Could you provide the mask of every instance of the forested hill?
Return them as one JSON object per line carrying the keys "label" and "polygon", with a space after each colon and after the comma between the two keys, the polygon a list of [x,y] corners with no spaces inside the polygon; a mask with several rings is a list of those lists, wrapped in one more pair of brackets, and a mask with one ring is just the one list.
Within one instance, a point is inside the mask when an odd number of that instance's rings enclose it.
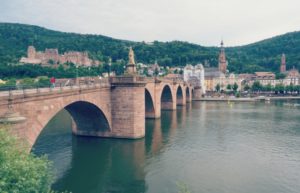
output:
{"label": "forested hill", "polygon": [[[144,42],[137,42],[114,39],[109,37],[98,35],[86,35],[71,33],[67,33],[50,30],[41,27],[21,24],[0,23],[0,65],[16,64],[21,57],[26,55],[27,45],[34,45],[38,51],[42,51],[46,48],[58,48],[60,53],[67,51],[88,51],[91,58],[103,61],[107,61],[108,57],[112,57],[114,61],[122,59],[127,60],[128,50],[128,46],[133,46],[136,56],[138,62],[149,63],[153,63],[156,59],[160,65],[176,66],[182,66],[188,63],[204,63],[205,61],[212,66],[216,66],[218,57],[219,48],[215,47],[206,47],[186,42],[175,41],[169,42],[153,42],[151,45]],[[300,68],[300,32],[294,32],[283,35],[245,46],[226,48],[227,58],[229,62],[229,67],[230,71],[238,72],[250,72],[266,70],[278,71],[279,67],[281,54],[284,53],[287,55],[287,64],[288,68],[294,67]]]}
{"label": "forested hill", "polygon": [[244,46],[228,48],[226,49],[227,51],[228,59],[230,64],[235,71],[251,71],[270,70],[275,72],[279,70],[279,66],[281,61],[281,57],[282,53],[285,53],[287,58],[287,70],[294,66],[300,70],[300,32],[292,32],[282,35],[278,36],[255,43]]}

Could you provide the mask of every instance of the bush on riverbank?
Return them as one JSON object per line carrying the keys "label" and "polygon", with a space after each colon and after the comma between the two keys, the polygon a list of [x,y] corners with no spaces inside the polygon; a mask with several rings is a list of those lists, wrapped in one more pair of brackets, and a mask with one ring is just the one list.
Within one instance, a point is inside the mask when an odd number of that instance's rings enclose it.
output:
{"label": "bush on riverbank", "polygon": [[0,126],[0,192],[7,193],[13,192],[18,193],[20,192],[25,193],[32,193],[36,192],[43,193],[50,192],[50,187],[53,179],[51,169],[51,164],[46,157],[37,157],[30,153],[28,153],[25,145],[10,134],[7,126]]}

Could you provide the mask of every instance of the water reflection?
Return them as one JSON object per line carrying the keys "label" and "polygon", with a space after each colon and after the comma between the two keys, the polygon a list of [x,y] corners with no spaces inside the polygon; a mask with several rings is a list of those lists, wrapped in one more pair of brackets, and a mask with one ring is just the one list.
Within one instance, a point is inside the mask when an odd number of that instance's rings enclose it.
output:
{"label": "water reflection", "polygon": [[74,192],[94,193],[92,192],[160,193],[177,192],[176,182],[184,181],[192,192],[217,193],[221,192],[242,193],[262,192],[266,193],[281,192],[298,193],[300,188],[299,182],[300,176],[300,133],[299,120],[300,108],[283,104],[286,102],[256,103],[227,103],[198,102],[179,108],[175,111],[162,111],[161,119],[146,120],[146,138],[139,140],[125,140],[98,138],[91,138],[72,136],[71,131],[71,120],[66,112],[61,113],[51,121],[43,131],[32,151],[38,154],[49,154],[49,158],[54,161],[54,166],[57,171],[57,179],[53,186],[55,190],[66,190]]}
{"label": "water reflection", "polygon": [[146,138],[138,140],[126,140],[83,137],[73,136],[71,133],[71,119],[67,112],[63,111],[53,118],[42,132],[33,149],[34,154],[48,154],[50,159],[54,162],[54,166],[56,170],[57,176],[56,182],[53,185],[53,189],[61,191],[67,190],[75,193],[88,192],[92,193],[105,192],[131,192],[129,193],[147,192],[147,185],[145,181],[145,173],[144,169],[146,162],[146,158],[158,154],[163,151],[164,146],[175,134],[177,125],[186,120],[186,108],[182,108],[177,111],[162,111],[162,115],[161,119],[152,119],[146,121]]}
{"label": "water reflection", "polygon": [[145,178],[145,174],[143,170],[143,165],[145,158],[143,140],[133,141],[130,140],[126,141],[115,141],[113,144],[110,140],[102,139],[100,140],[95,138],[75,137],[72,138],[72,167],[53,185],[54,189],[62,190],[66,190],[74,192],[89,192],[93,193],[100,192],[146,192]]}

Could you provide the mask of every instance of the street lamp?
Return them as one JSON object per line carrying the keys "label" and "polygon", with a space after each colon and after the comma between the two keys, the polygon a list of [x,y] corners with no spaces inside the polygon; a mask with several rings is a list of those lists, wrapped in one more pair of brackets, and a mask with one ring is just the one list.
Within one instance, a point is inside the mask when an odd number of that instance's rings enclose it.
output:
{"label": "street lamp", "polygon": [[91,80],[90,82],[91,78],[91,74],[90,73],[91,67],[89,65],[88,70],[88,76],[89,76],[88,80],[88,84],[90,84]]}
{"label": "street lamp", "polygon": [[109,64],[108,74],[108,78],[110,78],[110,74],[112,62],[111,56],[109,59],[109,63],[108,66]]}
{"label": "street lamp", "polygon": [[76,65],[76,84],[79,85],[78,72],[78,65]]}

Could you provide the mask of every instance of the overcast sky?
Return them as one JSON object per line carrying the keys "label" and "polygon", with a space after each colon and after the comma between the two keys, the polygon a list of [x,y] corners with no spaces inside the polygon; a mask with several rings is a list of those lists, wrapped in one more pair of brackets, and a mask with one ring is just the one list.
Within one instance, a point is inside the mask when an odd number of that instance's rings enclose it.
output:
{"label": "overcast sky", "polygon": [[180,40],[199,44],[207,46],[218,46],[222,38],[224,39],[226,46],[242,45],[255,42],[260,40],[293,31],[300,31],[300,0],[146,0],[38,0],[0,0],[0,22],[16,22],[37,25],[56,30],[68,32],[73,32],[95,34],[100,34],[117,38],[138,41],[144,41],[149,42],[155,40],[163,41]]}

